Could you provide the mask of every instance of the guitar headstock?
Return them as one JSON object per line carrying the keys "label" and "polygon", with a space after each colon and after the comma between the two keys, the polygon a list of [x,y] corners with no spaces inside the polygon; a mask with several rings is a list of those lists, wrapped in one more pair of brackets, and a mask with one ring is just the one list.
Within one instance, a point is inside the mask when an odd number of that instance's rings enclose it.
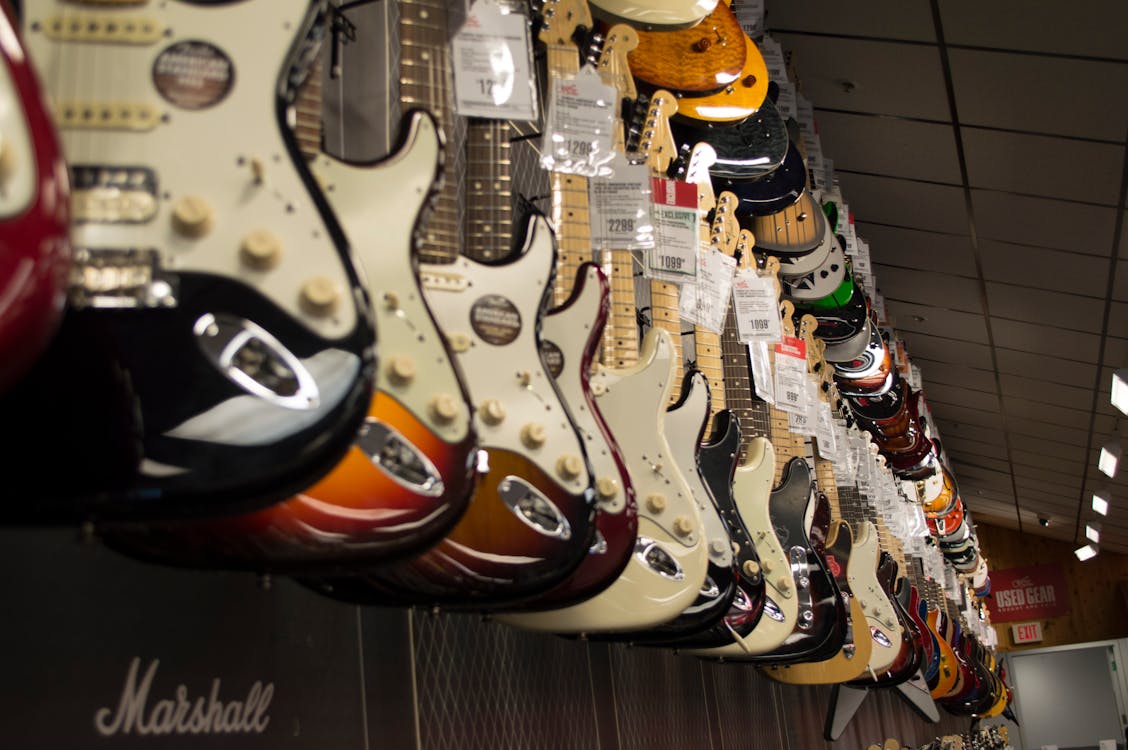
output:
{"label": "guitar headstock", "polygon": [[816,352],[817,347],[815,335],[815,331],[818,326],[818,321],[813,315],[805,314],[800,318],[799,332],[799,336],[805,343],[808,372],[813,373],[818,373],[819,362]]}
{"label": "guitar headstock", "polygon": [[609,29],[606,34],[597,38],[602,41],[596,62],[596,66],[605,84],[615,87],[621,98],[635,100],[638,96],[634,79],[630,72],[628,61],[628,54],[639,46],[638,32],[627,24],[616,24]]}
{"label": "guitar headstock", "polygon": [[672,93],[659,89],[651,96],[639,140],[637,152],[655,175],[665,175],[671,162],[676,155],[677,149],[669,124],[670,118],[677,113],[677,101]]}
{"label": "guitar headstock", "polygon": [[792,337],[796,337],[796,332],[794,320],[795,305],[789,300],[784,299],[780,301],[779,305],[781,317],[781,327],[783,335]]}
{"label": "guitar headstock", "polygon": [[697,185],[699,214],[706,215],[716,207],[716,200],[709,170],[716,162],[717,156],[715,149],[707,143],[699,142],[693,146],[686,160],[684,180]]}
{"label": "guitar headstock", "polygon": [[734,213],[734,209],[739,199],[734,193],[727,191],[721,193],[717,200],[710,232],[710,244],[727,255],[733,255],[736,251],[741,229]]}
{"label": "guitar headstock", "polygon": [[587,0],[543,0],[540,12],[542,25],[538,35],[539,40],[547,46],[573,45],[572,38],[578,28],[590,28],[594,25]]}
{"label": "guitar headstock", "polygon": [[[756,261],[753,253],[753,249],[755,245],[755,238],[751,231],[743,228],[738,234],[736,243],[733,252],[737,260],[737,269],[751,269],[756,268]],[[777,262],[777,272],[778,270],[778,260]],[[762,273],[758,268],[758,273]]]}

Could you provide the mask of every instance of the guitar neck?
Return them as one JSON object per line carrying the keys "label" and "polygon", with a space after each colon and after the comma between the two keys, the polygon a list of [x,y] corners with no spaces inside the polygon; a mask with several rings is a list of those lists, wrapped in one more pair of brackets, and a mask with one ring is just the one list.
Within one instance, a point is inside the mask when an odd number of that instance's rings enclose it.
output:
{"label": "guitar neck", "polygon": [[831,509],[832,517],[847,521],[853,526],[860,520],[852,499],[847,496],[840,496],[831,461],[820,456],[816,451],[814,455],[814,461],[817,486],[827,496]]}
{"label": "guitar neck", "polygon": [[510,150],[511,125],[505,121],[473,119],[467,124],[466,149],[465,255],[479,261],[492,261],[507,256],[512,235],[513,207]]}
{"label": "guitar neck", "polygon": [[669,332],[673,345],[676,370],[670,396],[670,403],[674,403],[681,397],[681,381],[684,373],[683,362],[682,332],[679,305],[679,290],[675,283],[652,279],[650,283],[650,315],[653,325]]}
{"label": "guitar neck", "polygon": [[711,433],[715,414],[727,408],[727,399],[725,377],[722,355],[721,335],[697,324],[694,328],[694,355],[696,367],[707,379],[710,387],[711,401],[710,414],[706,428],[706,435]]}
{"label": "guitar neck", "polygon": [[294,104],[295,117],[294,132],[301,154],[308,161],[313,161],[321,151],[322,139],[322,59],[320,55],[314,60],[306,79],[299,88]]}
{"label": "guitar neck", "polygon": [[[454,115],[450,105],[450,68],[448,56],[447,13],[445,0],[399,0],[400,70],[400,100],[404,110],[425,109],[434,117],[440,131],[445,134],[446,164],[455,164],[451,135]],[[447,178],[434,200],[418,252],[419,260],[432,263],[451,263],[457,258],[459,251],[459,180]]]}
{"label": "guitar neck", "polygon": [[[777,485],[782,477],[783,467],[794,457],[806,457],[806,451],[804,437],[790,431],[788,414],[773,405],[768,405],[771,429],[771,438],[776,458],[776,467],[774,480]],[[769,346],[769,357],[774,373],[775,361],[775,354]]]}

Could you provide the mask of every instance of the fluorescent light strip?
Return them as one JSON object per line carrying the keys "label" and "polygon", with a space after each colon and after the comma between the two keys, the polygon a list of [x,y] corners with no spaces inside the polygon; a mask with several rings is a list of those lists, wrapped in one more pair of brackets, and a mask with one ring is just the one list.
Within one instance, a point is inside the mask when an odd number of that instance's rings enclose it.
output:
{"label": "fluorescent light strip", "polygon": [[1075,550],[1075,554],[1079,560],[1083,562],[1094,558],[1098,553],[1098,548],[1092,544],[1088,544]]}
{"label": "fluorescent light strip", "polygon": [[1113,372],[1111,391],[1111,403],[1121,412],[1128,415],[1128,368],[1123,368]]}
{"label": "fluorescent light strip", "polygon": [[1099,491],[1092,494],[1092,507],[1095,512],[1103,516],[1107,516],[1110,505],[1111,497],[1107,491]]}
{"label": "fluorescent light strip", "polygon": [[1099,471],[1112,479],[1116,476],[1119,461],[1122,455],[1122,450],[1119,442],[1111,442],[1102,446],[1099,459],[1098,465]]}
{"label": "fluorescent light strip", "polygon": [[1088,540],[1094,544],[1099,544],[1100,540],[1101,525],[1098,523],[1090,522],[1086,524],[1085,531],[1085,535]]}

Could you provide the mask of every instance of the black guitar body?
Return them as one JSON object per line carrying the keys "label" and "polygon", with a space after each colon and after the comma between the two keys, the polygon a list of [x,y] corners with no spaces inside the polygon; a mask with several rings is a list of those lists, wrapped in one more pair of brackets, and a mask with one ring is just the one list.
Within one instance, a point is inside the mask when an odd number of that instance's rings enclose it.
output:
{"label": "black guitar body", "polygon": [[706,142],[716,151],[716,161],[709,169],[715,185],[723,185],[725,180],[738,181],[760,180],[768,177],[782,165],[789,151],[789,138],[786,124],[774,103],[768,97],[754,114],[735,124],[709,122],[696,119],[675,116],[669,124],[675,140],[685,150],[700,142]]}
{"label": "black guitar body", "polygon": [[789,143],[787,152],[780,166],[763,178],[754,181],[725,178],[714,180],[715,190],[727,190],[736,194],[740,200],[735,211],[739,219],[756,216],[768,216],[779,212],[796,203],[807,184],[807,169],[800,151],[794,143]]}
{"label": "black guitar body", "polygon": [[[225,277],[194,273],[176,274],[177,306],[142,310],[102,308],[69,309],[58,336],[30,375],[0,401],[5,427],[0,442],[0,463],[8,477],[8,496],[20,500],[4,510],[6,522],[71,523],[87,520],[161,520],[247,511],[285,498],[327,473],[349,448],[367,410],[375,364],[374,332],[364,314],[346,340],[330,341],[318,337],[256,291]],[[248,389],[219,369],[225,346],[242,375],[255,383]],[[49,478],[33,469],[43,464],[45,445],[57,452],[66,471],[53,471]],[[353,294],[365,299],[358,281]]]}

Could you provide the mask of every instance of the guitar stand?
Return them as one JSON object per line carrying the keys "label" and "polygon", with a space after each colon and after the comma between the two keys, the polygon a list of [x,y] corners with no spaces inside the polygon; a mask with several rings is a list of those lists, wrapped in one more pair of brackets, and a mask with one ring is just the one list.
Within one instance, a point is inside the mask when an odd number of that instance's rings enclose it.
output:
{"label": "guitar stand", "polygon": [[[872,688],[836,684],[832,688],[824,729],[824,738],[831,742],[839,739]],[[932,723],[937,723],[940,718],[938,709],[932,699],[926,683],[919,672],[911,679],[892,688],[922,718]]]}

